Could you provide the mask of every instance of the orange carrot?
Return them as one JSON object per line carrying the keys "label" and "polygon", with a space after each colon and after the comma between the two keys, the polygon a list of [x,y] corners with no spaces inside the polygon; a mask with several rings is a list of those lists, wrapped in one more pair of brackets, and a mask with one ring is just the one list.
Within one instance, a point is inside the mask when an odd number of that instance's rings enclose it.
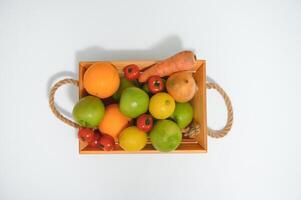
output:
{"label": "orange carrot", "polygon": [[152,76],[157,75],[161,77],[168,76],[176,72],[181,71],[188,70],[192,70],[194,69],[194,65],[196,62],[196,57],[194,53],[190,51],[183,51],[178,53],[173,56],[166,59],[162,61],[157,63],[144,71],[140,76],[139,78],[139,82],[143,82],[147,81],[148,78]]}

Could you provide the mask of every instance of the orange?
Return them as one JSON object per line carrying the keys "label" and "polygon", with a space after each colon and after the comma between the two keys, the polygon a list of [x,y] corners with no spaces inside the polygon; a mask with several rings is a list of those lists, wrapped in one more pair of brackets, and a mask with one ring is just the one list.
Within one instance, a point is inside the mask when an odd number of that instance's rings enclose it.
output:
{"label": "orange", "polygon": [[84,87],[89,94],[96,96],[100,98],[106,98],[111,96],[118,90],[120,82],[118,71],[115,66],[109,63],[103,62],[98,62],[93,64],[87,69],[87,70],[84,75],[83,82]]}
{"label": "orange", "polygon": [[128,123],[131,119],[127,117],[120,112],[118,104],[111,104],[106,107],[105,113],[103,118],[99,125],[99,130],[103,133],[105,133],[112,136],[116,140],[118,136],[118,135],[124,128],[128,126],[129,123]]}

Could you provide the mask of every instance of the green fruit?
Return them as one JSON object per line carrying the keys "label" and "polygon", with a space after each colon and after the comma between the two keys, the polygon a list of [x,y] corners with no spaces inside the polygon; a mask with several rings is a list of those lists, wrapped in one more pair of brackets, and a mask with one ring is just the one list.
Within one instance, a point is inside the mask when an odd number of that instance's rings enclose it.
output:
{"label": "green fruit", "polygon": [[190,103],[186,102],[187,103],[182,103],[176,102],[176,106],[173,114],[172,117],[177,123],[180,128],[184,128],[189,125],[193,118],[193,109]]}
{"label": "green fruit", "polygon": [[142,88],[145,92],[149,94],[150,92],[148,86],[148,85],[149,84],[145,83]]}
{"label": "green fruit", "polygon": [[84,127],[93,128],[97,127],[103,118],[105,110],[104,104],[103,103],[99,98],[92,96],[87,96],[82,98],[81,98],[74,107],[72,113],[74,120],[82,126]]}
{"label": "green fruit", "polygon": [[132,126],[125,129],[120,133],[119,140],[119,145],[126,151],[138,151],[142,149],[143,149],[147,142],[147,134],[135,126]]}
{"label": "green fruit", "polygon": [[128,117],[133,118],[135,118],[144,113],[147,112],[148,108],[149,101],[149,97],[146,92],[139,88],[135,87],[129,87],[125,89],[124,89],[121,95],[119,107],[121,112]]}
{"label": "green fruit", "polygon": [[114,100],[119,101],[123,90],[126,88],[135,86],[136,85],[132,82],[128,80],[124,77],[121,77],[120,80],[120,84],[118,90],[114,93],[113,98]]}
{"label": "green fruit", "polygon": [[168,152],[176,149],[179,145],[182,139],[182,134],[180,129],[176,123],[170,120],[161,120],[157,122],[153,128],[150,133],[150,137],[152,144],[154,148],[162,152]]}

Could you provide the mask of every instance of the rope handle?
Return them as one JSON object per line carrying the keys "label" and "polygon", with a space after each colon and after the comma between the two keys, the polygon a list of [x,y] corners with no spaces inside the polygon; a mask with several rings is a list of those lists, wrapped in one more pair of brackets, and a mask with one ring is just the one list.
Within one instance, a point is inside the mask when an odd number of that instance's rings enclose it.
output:
{"label": "rope handle", "polygon": [[[207,89],[216,89],[223,98],[225,102],[227,109],[228,114],[227,115],[227,122],[225,126],[222,129],[218,130],[214,130],[208,127],[208,135],[214,138],[220,138],[225,136],[231,129],[233,122],[233,110],[232,105],[230,99],[226,93],[218,84],[214,83],[206,83]],[[75,128],[79,128],[81,126],[80,125],[63,116],[56,108],[54,102],[54,100],[55,94],[58,88],[66,84],[72,84],[76,86],[79,86],[79,82],[77,80],[71,79],[64,79],[59,81],[51,88],[49,98],[49,104],[52,111],[55,116],[62,121],[67,124]]]}
{"label": "rope handle", "polygon": [[54,100],[55,94],[58,88],[62,86],[63,85],[68,84],[72,84],[76,86],[79,86],[79,82],[77,80],[71,79],[64,79],[59,81],[51,88],[49,96],[49,105],[54,115],[59,119],[65,123],[75,128],[79,128],[80,126],[80,125],[70,120],[65,117],[59,112],[55,106]]}
{"label": "rope handle", "polygon": [[207,132],[210,137],[217,138],[221,138],[225,136],[231,130],[233,122],[233,109],[231,101],[229,97],[223,89],[216,83],[211,83],[211,82],[206,84],[208,90],[209,89],[215,89],[223,98],[225,102],[225,104],[227,108],[227,121],[225,125],[222,129],[218,130],[214,130],[208,127],[208,128]]}

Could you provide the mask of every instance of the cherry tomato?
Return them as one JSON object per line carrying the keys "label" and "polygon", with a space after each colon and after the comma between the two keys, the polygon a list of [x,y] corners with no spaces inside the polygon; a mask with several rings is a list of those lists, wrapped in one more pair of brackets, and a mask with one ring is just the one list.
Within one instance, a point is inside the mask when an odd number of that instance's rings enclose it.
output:
{"label": "cherry tomato", "polygon": [[92,139],[89,143],[89,146],[92,147],[98,147],[99,145],[99,141],[101,136],[101,132],[100,134],[99,130],[94,130],[94,135]]}
{"label": "cherry tomato", "polygon": [[135,80],[139,78],[140,74],[139,67],[137,65],[133,64],[126,66],[123,70],[125,78],[129,80]]}
{"label": "cherry tomato", "polygon": [[78,134],[78,138],[85,142],[91,143],[90,142],[92,141],[94,137],[94,133],[92,129],[86,128],[80,128]]}
{"label": "cherry tomato", "polygon": [[141,130],[145,132],[149,132],[152,129],[153,125],[153,119],[151,115],[147,114],[144,114],[140,116],[137,119],[137,127]]}
{"label": "cherry tomato", "polygon": [[105,151],[110,151],[114,150],[115,146],[115,142],[113,137],[109,135],[105,134],[104,134],[100,137],[99,142],[99,147]]}
{"label": "cherry tomato", "polygon": [[151,76],[148,80],[148,87],[150,92],[154,94],[155,93],[157,93],[163,91],[164,87],[164,82],[162,78],[158,76]]}

